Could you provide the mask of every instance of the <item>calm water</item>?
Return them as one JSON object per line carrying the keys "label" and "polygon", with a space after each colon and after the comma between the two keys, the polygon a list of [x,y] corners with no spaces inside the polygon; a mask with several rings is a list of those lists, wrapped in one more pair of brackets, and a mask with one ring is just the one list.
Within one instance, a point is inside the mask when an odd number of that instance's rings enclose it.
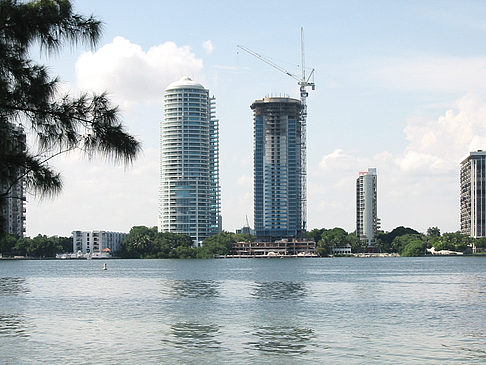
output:
{"label": "calm water", "polygon": [[[293,364],[298,363],[363,364],[374,363],[459,364],[486,363],[486,257],[446,257],[438,258],[229,259],[225,260],[124,260],[0,261],[0,363],[64,363],[78,364],[93,363],[114,364],[181,363],[185,364],[224,363]],[[103,262],[107,262],[108,270],[102,271]]]}

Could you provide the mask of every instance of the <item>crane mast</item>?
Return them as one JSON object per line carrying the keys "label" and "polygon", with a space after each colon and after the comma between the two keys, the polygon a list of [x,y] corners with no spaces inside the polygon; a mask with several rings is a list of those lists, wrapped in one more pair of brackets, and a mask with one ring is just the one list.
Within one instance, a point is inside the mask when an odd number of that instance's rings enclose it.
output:
{"label": "crane mast", "polygon": [[314,69],[311,70],[308,77],[306,77],[305,66],[304,37],[303,27],[301,30],[301,77],[297,76],[259,54],[243,46],[239,45],[237,47],[243,50],[298,81],[298,83],[300,90],[301,112],[300,116],[301,124],[301,169],[300,173],[301,181],[301,202],[302,224],[302,229],[304,232],[307,228],[307,164],[306,131],[307,109],[307,105],[306,100],[308,96],[307,87],[311,87],[315,91],[314,74]]}

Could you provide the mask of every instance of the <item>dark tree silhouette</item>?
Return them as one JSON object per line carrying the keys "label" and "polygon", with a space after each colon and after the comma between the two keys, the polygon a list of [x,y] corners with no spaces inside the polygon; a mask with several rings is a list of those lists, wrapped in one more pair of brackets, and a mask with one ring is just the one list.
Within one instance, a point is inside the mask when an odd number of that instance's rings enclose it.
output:
{"label": "dark tree silhouette", "polygon": [[[92,17],[84,17],[73,12],[71,2],[67,0],[44,0],[25,2],[14,0],[0,0],[0,205],[14,184],[22,178],[28,190],[41,195],[57,194],[62,188],[61,175],[50,166],[49,162],[54,156],[77,149],[89,156],[100,154],[115,162],[131,163],[140,150],[140,143],[132,136],[126,132],[121,122],[117,107],[113,106],[105,94],[91,95],[86,93],[78,97],[58,93],[58,79],[50,77],[45,66],[37,64],[30,59],[29,50],[34,46],[38,46],[48,54],[60,51],[64,46],[83,44],[94,48],[100,36],[102,26],[100,21]],[[21,148],[15,147],[18,143],[14,141],[19,129],[32,138],[27,139],[32,144],[27,143]]]}

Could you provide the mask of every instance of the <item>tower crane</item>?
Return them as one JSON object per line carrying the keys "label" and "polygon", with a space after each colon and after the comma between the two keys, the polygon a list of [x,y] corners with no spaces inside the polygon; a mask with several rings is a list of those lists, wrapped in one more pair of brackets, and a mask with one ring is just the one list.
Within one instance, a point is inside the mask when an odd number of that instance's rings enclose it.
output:
{"label": "tower crane", "polygon": [[314,74],[314,69],[311,70],[308,76],[306,76],[304,45],[304,32],[301,26],[301,77],[299,77],[268,59],[242,45],[237,45],[237,47],[252,55],[276,69],[297,80],[300,88],[301,113],[300,117],[301,123],[301,190],[301,203],[303,226],[302,228],[305,232],[307,223],[307,176],[306,167],[307,163],[306,152],[306,130],[307,108],[306,100],[308,96],[307,87],[311,87],[315,91]]}

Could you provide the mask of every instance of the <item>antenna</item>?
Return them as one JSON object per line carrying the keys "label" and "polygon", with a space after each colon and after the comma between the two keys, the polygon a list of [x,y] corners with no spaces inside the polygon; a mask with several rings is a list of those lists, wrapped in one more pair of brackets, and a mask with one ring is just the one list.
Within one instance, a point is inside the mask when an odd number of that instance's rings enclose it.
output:
{"label": "antenna", "polygon": [[302,216],[303,224],[302,228],[305,232],[307,224],[307,175],[306,140],[306,130],[307,108],[306,100],[308,96],[307,87],[311,87],[315,91],[314,74],[314,69],[311,70],[308,77],[306,77],[305,66],[304,37],[304,31],[302,26],[301,28],[301,77],[299,77],[259,54],[241,45],[237,45],[237,47],[252,55],[276,69],[297,80],[300,88],[301,114],[300,116],[301,122],[301,204]]}

